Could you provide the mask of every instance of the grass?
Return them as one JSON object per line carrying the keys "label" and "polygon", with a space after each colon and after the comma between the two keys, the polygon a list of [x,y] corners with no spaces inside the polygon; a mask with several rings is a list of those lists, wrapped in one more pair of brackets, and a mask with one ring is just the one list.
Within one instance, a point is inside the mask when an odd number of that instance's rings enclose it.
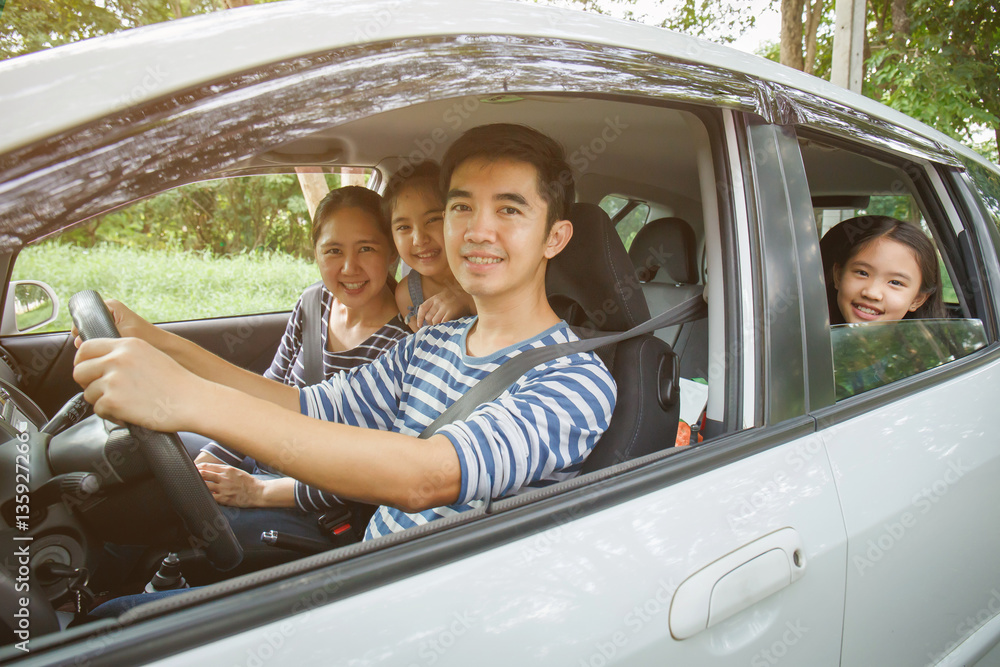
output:
{"label": "grass", "polygon": [[88,248],[51,243],[25,248],[17,258],[13,274],[13,280],[41,280],[53,288],[61,303],[57,320],[38,331],[65,331],[72,326],[67,307],[69,296],[82,289],[95,289],[105,298],[116,298],[144,317],[155,322],[161,322],[290,310],[305,287],[319,280],[319,272],[314,262],[279,253],[256,253],[217,258],[206,254],[187,251],[148,250],[107,244]]}

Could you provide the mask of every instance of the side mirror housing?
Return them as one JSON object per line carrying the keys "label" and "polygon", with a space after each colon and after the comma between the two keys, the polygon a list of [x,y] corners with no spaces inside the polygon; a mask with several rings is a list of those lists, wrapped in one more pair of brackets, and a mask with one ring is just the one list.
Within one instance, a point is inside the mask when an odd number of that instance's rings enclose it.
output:
{"label": "side mirror housing", "polygon": [[0,334],[6,335],[27,333],[38,329],[54,321],[59,314],[59,300],[51,286],[41,281],[26,280],[24,281],[12,281],[9,286],[0,325]]}

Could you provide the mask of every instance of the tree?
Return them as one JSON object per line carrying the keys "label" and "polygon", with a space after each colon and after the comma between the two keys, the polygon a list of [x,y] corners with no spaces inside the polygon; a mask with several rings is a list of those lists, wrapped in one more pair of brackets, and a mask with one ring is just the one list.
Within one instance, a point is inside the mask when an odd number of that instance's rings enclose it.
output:
{"label": "tree", "polygon": [[814,73],[817,55],[819,28],[825,15],[829,24],[829,15],[834,6],[833,2],[826,3],[822,0],[781,0],[780,63],[810,74]]}
{"label": "tree", "polygon": [[8,0],[3,13],[4,29],[0,36],[0,58],[8,58],[118,31],[214,10],[222,0],[172,0],[168,3],[158,0],[105,0],[101,3],[83,0]]}
{"label": "tree", "polygon": [[955,0],[947,4],[933,0],[868,0],[872,19],[869,37],[865,94],[959,139],[973,144],[978,128],[992,128],[996,143],[1000,145],[1000,22],[992,0]]}

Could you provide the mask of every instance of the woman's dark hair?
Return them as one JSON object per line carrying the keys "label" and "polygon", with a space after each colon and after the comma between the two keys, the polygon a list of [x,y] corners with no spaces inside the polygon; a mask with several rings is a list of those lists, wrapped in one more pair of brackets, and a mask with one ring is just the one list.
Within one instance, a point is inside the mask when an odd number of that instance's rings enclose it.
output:
{"label": "woman's dark hair", "polygon": [[314,214],[311,235],[313,246],[317,244],[323,224],[328,221],[333,214],[344,208],[357,208],[371,215],[376,222],[379,231],[383,233],[391,244],[392,237],[388,222],[382,211],[382,198],[377,192],[361,186],[345,186],[329,192],[320,202]]}
{"label": "woman's dark hair", "polygon": [[820,243],[831,324],[843,324],[845,320],[838,306],[834,274],[836,265],[843,269],[852,258],[873,242],[883,238],[887,238],[907,246],[913,253],[921,273],[920,294],[928,295],[923,304],[915,310],[906,314],[903,319],[942,318],[947,316],[941,296],[942,284],[937,254],[934,245],[924,232],[914,225],[888,216],[870,215],[852,218],[841,222],[826,233]]}
{"label": "woman's dark hair", "polygon": [[400,193],[407,187],[421,187],[433,192],[442,200],[442,209],[444,198],[440,188],[440,166],[432,160],[426,160],[415,165],[407,164],[400,168],[390,179],[382,198],[382,213],[391,228],[392,212],[396,205]]}
{"label": "woman's dark hair", "polygon": [[551,138],[528,126],[512,124],[492,124],[472,128],[459,137],[448,149],[443,159],[441,170],[441,188],[447,198],[451,177],[455,169],[468,160],[481,159],[490,162],[507,159],[530,164],[536,169],[539,193],[548,205],[547,232],[556,220],[568,218],[570,205],[575,202],[575,183],[562,147]]}

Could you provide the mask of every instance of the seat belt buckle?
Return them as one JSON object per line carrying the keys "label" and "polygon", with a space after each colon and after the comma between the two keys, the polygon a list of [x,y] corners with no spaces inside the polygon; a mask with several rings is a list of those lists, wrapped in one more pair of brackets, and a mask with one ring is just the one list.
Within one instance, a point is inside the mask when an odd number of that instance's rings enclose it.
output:
{"label": "seat belt buckle", "polygon": [[339,536],[351,530],[352,526],[351,521],[351,513],[348,508],[343,506],[338,508],[332,509],[320,515],[317,519],[320,528],[332,536]]}

